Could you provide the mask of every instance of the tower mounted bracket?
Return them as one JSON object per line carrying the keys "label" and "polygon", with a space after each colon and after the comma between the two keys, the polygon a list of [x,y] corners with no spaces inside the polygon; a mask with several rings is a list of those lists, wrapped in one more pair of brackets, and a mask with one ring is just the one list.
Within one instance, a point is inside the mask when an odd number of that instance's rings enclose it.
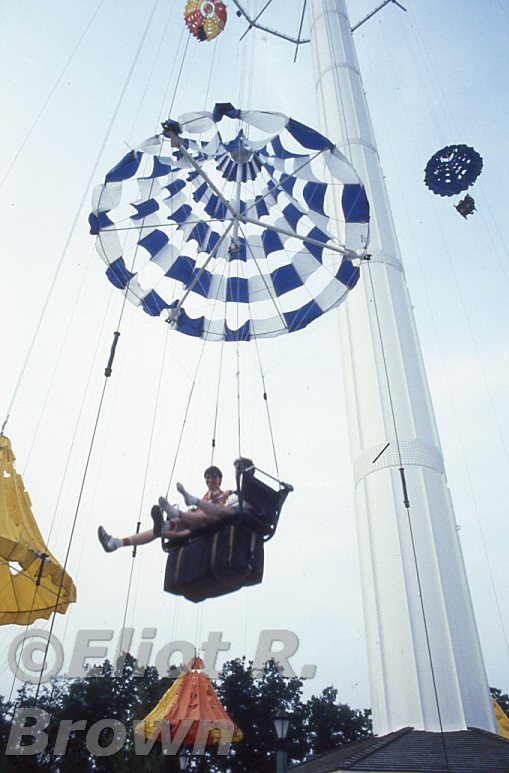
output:
{"label": "tower mounted bracket", "polygon": [[[240,38],[241,41],[252,28],[259,29],[269,34],[280,38],[292,43],[297,46],[310,42],[310,39],[301,37],[306,0],[304,0],[299,32],[297,37],[292,36],[261,24],[259,20],[273,0],[268,0],[258,14],[253,19],[244,8],[239,0],[232,0],[237,9],[237,16],[245,18],[249,25],[247,29]],[[356,30],[391,2],[405,12],[408,10],[397,0],[385,0],[382,3],[351,28],[352,33]]]}

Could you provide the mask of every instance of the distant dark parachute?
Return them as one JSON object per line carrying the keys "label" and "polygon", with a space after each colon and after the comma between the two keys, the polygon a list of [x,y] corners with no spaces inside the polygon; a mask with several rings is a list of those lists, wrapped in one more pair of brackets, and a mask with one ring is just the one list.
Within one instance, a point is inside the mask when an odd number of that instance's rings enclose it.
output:
{"label": "distant dark parachute", "polygon": [[[453,196],[467,190],[476,180],[482,170],[483,164],[482,157],[475,149],[464,144],[447,146],[436,152],[429,160],[426,166],[424,180],[427,187],[434,193],[441,196]],[[468,195],[454,207],[465,218],[475,211],[475,203],[473,197]]]}
{"label": "distant dark parachute", "polygon": [[221,33],[225,26],[227,18],[227,13],[225,4],[219,0],[188,0],[185,7],[184,16],[185,22],[191,34],[201,41],[212,40]]}
{"label": "distant dark parachute", "polygon": [[483,165],[482,157],[473,148],[466,145],[452,145],[443,148],[434,154],[427,163],[425,171],[425,182],[428,188],[440,196],[452,196],[468,189],[475,181],[481,172]]}

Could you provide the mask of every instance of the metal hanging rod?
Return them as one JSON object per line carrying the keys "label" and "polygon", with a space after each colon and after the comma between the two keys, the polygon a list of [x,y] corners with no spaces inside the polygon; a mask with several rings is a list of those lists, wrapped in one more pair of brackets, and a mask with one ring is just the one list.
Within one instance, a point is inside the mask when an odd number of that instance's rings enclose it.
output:
{"label": "metal hanging rod", "polygon": [[[245,18],[248,23],[248,28],[243,34],[240,39],[241,40],[246,36],[251,29],[256,28],[292,43],[298,47],[299,45],[310,42],[309,38],[301,38],[300,35],[302,28],[302,18],[298,36],[294,37],[278,31],[259,23],[259,19],[273,0],[268,0],[258,14],[253,19],[238,0],[232,0],[237,9],[237,16],[241,16]],[[405,12],[408,10],[397,0],[385,0],[382,3],[355,25],[351,29],[352,33],[356,30],[391,2]]]}
{"label": "metal hanging rod", "polygon": [[356,30],[367,21],[371,18],[388,4],[392,2],[402,10],[406,12],[408,10],[403,6],[396,0],[385,0],[381,4],[365,17],[355,25],[351,28],[352,34]]}

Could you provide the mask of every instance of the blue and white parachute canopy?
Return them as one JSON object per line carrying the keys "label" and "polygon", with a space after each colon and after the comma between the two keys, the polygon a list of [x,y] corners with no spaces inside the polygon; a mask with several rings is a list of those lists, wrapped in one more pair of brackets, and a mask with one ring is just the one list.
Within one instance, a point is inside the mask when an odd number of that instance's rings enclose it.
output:
{"label": "blue and white parachute canopy", "polygon": [[254,337],[270,337],[302,328],[342,302],[359,279],[359,259],[365,254],[368,238],[369,208],[365,192],[353,167],[329,140],[310,128],[280,113],[238,110],[226,104],[216,106],[213,112],[188,113],[163,125],[164,133],[150,138],[126,155],[105,177],[105,182],[95,190],[90,223],[100,257],[108,264],[107,277],[132,302],[154,317],[162,315],[180,332],[210,340],[248,340]]}

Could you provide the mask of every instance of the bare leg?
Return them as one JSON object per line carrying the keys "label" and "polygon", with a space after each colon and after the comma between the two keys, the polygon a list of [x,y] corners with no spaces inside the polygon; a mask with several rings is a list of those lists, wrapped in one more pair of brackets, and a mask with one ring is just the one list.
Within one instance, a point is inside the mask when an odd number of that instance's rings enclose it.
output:
{"label": "bare leg", "polygon": [[181,512],[178,507],[171,505],[166,498],[161,496],[158,501],[159,507],[164,512],[171,518],[180,518]]}
{"label": "bare leg", "polygon": [[198,529],[208,526],[236,513],[236,508],[233,506],[228,507],[210,502],[206,500],[199,500],[199,509],[182,513],[179,518],[173,521],[174,526],[171,529],[165,525],[163,528],[163,536],[173,540],[177,540],[188,536]]}
{"label": "bare leg", "polygon": [[199,501],[199,497],[192,496],[179,481],[176,486],[178,492],[181,493],[184,499],[185,503],[188,507],[197,505]]}
{"label": "bare leg", "polygon": [[146,544],[156,539],[156,536],[153,529],[148,530],[122,538],[116,538],[107,533],[101,525],[98,529],[98,537],[103,549],[107,552],[112,552],[121,547],[126,547]]}
{"label": "bare leg", "polygon": [[145,531],[134,534],[127,538],[130,544],[134,546],[142,545],[147,544],[158,538],[154,534],[153,528]]}
{"label": "bare leg", "polygon": [[205,514],[212,517],[214,520],[218,520],[230,515],[236,514],[237,510],[235,506],[227,506],[214,503],[201,499],[197,503],[197,507]]}
{"label": "bare leg", "polygon": [[191,535],[193,530],[188,528],[181,528],[181,518],[176,521],[166,521],[163,526],[162,533],[163,538],[167,538],[173,540],[178,541],[187,537]]}
{"label": "bare leg", "polygon": [[203,511],[199,509],[195,509],[181,514],[180,518],[176,522],[177,526],[176,527],[179,531],[181,527],[193,530],[204,527],[215,522],[217,518],[207,514]]}

